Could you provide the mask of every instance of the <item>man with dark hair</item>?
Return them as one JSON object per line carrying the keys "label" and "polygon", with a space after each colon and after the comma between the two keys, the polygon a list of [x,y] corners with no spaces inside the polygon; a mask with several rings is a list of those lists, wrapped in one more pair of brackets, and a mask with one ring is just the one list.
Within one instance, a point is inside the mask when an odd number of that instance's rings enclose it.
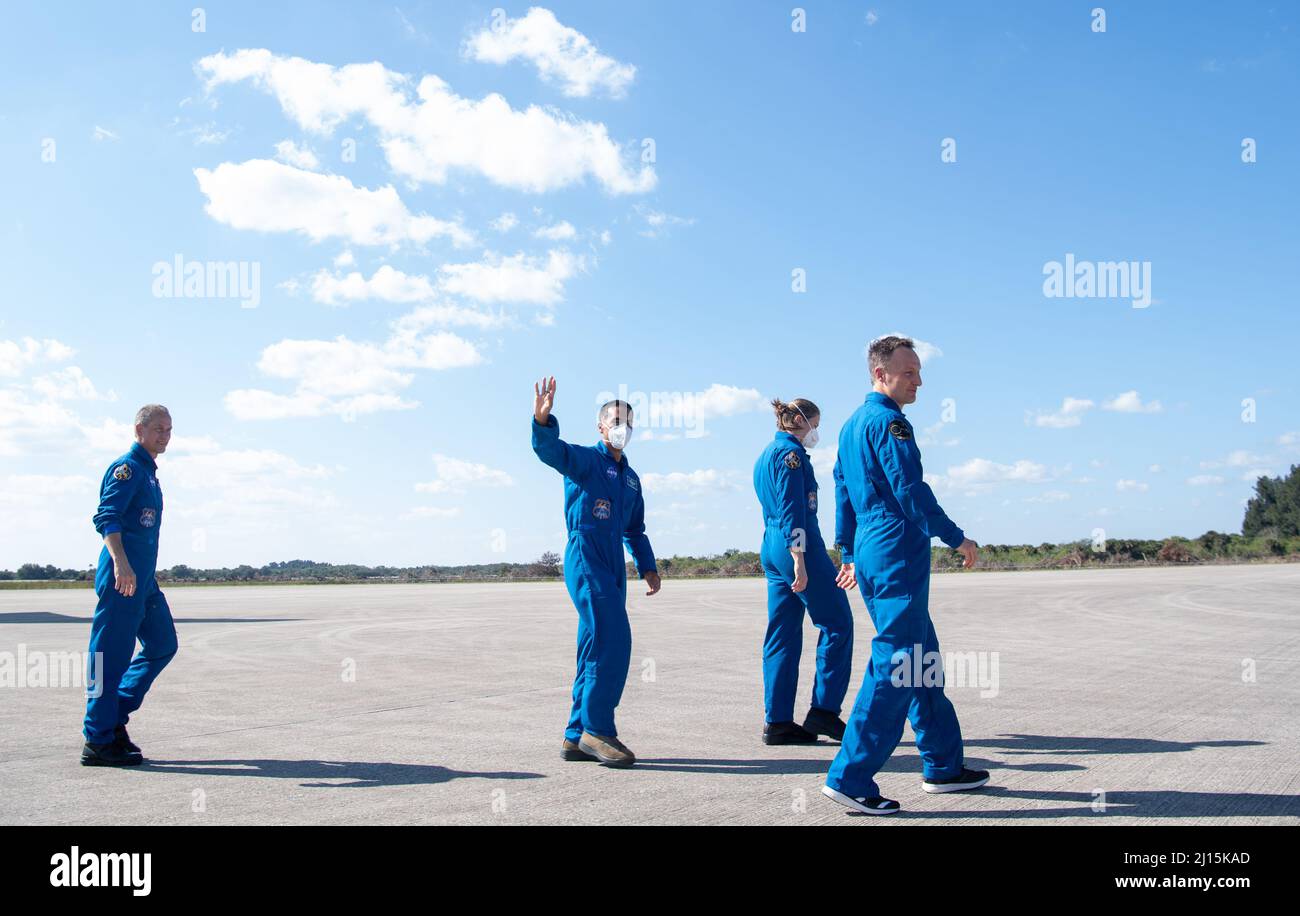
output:
{"label": "man with dark hair", "polygon": [[[130,766],[142,764],[142,751],[130,739],[125,726],[130,716],[140,706],[149,687],[177,650],[177,639],[169,606],[155,578],[163,501],[156,475],[156,457],[165,451],[173,429],[170,414],[164,406],[153,404],[140,408],[135,418],[135,442],[129,451],[111,464],[102,479],[99,506],[92,522],[104,541],[94,582],[98,601],[93,619],[89,653],[95,672],[87,703],[81,764],[89,766]],[[138,638],[142,650],[131,659]]]}
{"label": "man with dark hair", "polygon": [[564,475],[565,514],[568,537],[564,560],[565,584],[578,611],[577,660],[572,707],[561,750],[563,760],[597,760],[609,767],[631,767],[636,757],[618,738],[613,716],[625,686],[631,655],[631,633],[626,607],[627,577],[624,546],[631,552],[637,573],[649,586],[648,596],[658,592],[661,585],[651,545],[645,534],[644,505],[640,481],[623,454],[632,430],[632,409],[623,401],[613,400],[602,405],[596,423],[602,440],[592,447],[575,446],[560,440],[558,421],[551,413],[556,387],[554,377],[536,383],[531,446],[541,460]]}
{"label": "man with dark hair", "polygon": [[847,590],[859,585],[876,630],[867,674],[848,721],[840,748],[828,774],[823,793],[843,805],[867,814],[891,814],[901,809],[898,802],[882,797],[874,777],[899,743],[905,719],[910,720],[923,763],[923,790],[933,793],[977,789],[988,781],[988,772],[965,769],[960,729],[955,711],[943,691],[942,674],[914,685],[912,673],[921,669],[922,660],[938,659],[939,646],[928,608],[932,536],[961,552],[967,569],[975,565],[979,548],[943,513],[924,477],[913,430],[900,407],[914,402],[921,383],[921,365],[912,339],[890,335],[872,342],[867,352],[874,389],[841,430],[834,474],[836,494],[836,540],[842,550],[842,566],[836,583]]}

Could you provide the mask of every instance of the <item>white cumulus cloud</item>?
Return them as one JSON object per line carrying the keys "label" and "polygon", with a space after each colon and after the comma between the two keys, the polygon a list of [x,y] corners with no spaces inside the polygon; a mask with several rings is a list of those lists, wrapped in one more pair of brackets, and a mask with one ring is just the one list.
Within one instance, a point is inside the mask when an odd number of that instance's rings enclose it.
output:
{"label": "white cumulus cloud", "polygon": [[1095,406],[1093,401],[1086,399],[1067,397],[1063,400],[1062,407],[1053,412],[1043,411],[1038,411],[1027,413],[1025,421],[1039,427],[1056,428],[1065,428],[1079,426],[1082,421],[1082,415]]}
{"label": "white cumulus cloud", "polygon": [[320,164],[318,158],[313,151],[305,147],[301,147],[293,141],[287,139],[277,143],[275,147],[276,151],[276,158],[288,164],[302,169],[313,170],[318,169]]}
{"label": "white cumulus cloud", "polygon": [[595,44],[580,32],[559,22],[551,10],[533,6],[523,18],[498,21],[473,35],[465,44],[465,56],[477,61],[502,65],[516,59],[523,59],[533,64],[544,81],[558,84],[565,96],[586,97],[599,90],[613,98],[623,98],[635,75],[636,69],[599,52]]}
{"label": "white cumulus cloud", "polygon": [[522,253],[506,257],[488,251],[480,261],[460,264],[449,264],[439,267],[439,288],[446,293],[463,296],[485,303],[511,302],[552,305],[563,300],[563,283],[585,268],[585,259],[562,249],[552,249],[544,259]]}
{"label": "white cumulus cloud", "polygon": [[396,332],[382,344],[354,341],[342,336],[332,340],[285,340],[264,349],[258,364],[259,371],[270,377],[294,382],[297,388],[289,396],[258,389],[240,389],[229,392],[224,400],[227,410],[239,419],[273,419],[337,415],[347,420],[366,413],[415,408],[419,403],[401,397],[400,392],[413,382],[413,369],[438,370],[474,366],[483,360],[475,345],[449,332],[420,334]]}
{"label": "white cumulus cloud", "polygon": [[436,479],[415,484],[415,489],[419,492],[437,494],[449,494],[460,493],[470,487],[504,487],[511,486],[515,483],[508,473],[481,463],[477,463],[436,453],[433,457],[436,468]]}
{"label": "white cumulus cloud", "polygon": [[361,116],[375,129],[391,170],[413,183],[445,183],[453,169],[475,173],[502,187],[535,193],[548,192],[594,178],[611,195],[652,191],[657,179],[650,165],[636,166],[600,123],[585,121],[536,105],[517,111],[499,94],[492,93],[477,101],[458,96],[442,78],[429,74],[416,81],[375,62],[337,67],[300,58],[279,56],[265,49],[245,49],[203,57],[196,66],[209,91],[223,84],[247,81],[276,97],[284,113],[306,132],[327,135],[350,118]]}
{"label": "white cumulus cloud", "polygon": [[640,479],[646,492],[684,493],[698,495],[725,490],[734,490],[738,488],[736,472],[711,468],[685,472],[655,473],[640,474]]}
{"label": "white cumulus cloud", "polygon": [[256,159],[241,163],[225,162],[212,169],[198,168],[194,170],[201,192],[209,199],[204,209],[212,218],[233,228],[269,232],[297,232],[316,241],[337,237],[359,245],[397,244],[404,242],[422,243],[443,236],[459,246],[472,243],[473,235],[457,223],[410,213],[391,184],[374,190],[354,186],[346,177],[306,171],[274,160]]}
{"label": "white cumulus cloud", "polygon": [[1137,391],[1131,390],[1121,394],[1110,400],[1103,403],[1102,408],[1109,411],[1132,413],[1157,413],[1163,409],[1160,401],[1154,401],[1143,403]]}

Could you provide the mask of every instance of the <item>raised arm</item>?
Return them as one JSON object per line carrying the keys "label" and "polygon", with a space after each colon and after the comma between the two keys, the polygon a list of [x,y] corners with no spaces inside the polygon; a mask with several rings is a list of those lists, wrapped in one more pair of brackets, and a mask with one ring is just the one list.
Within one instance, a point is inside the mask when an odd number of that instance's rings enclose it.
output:
{"label": "raised arm", "polygon": [[581,450],[559,439],[558,420],[551,415],[556,387],[555,377],[541,379],[535,386],[535,402],[532,426],[532,446],[539,459],[565,476],[576,479],[582,475],[585,466],[584,457]]}

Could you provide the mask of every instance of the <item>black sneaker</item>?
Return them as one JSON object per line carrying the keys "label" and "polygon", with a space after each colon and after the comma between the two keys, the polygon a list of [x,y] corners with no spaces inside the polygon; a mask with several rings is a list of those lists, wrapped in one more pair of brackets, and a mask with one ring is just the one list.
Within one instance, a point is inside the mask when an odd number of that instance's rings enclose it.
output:
{"label": "black sneaker", "polygon": [[803,728],[816,735],[824,735],[836,741],[842,741],[846,726],[845,722],[837,715],[827,710],[811,707],[803,723]]}
{"label": "black sneaker", "polygon": [[828,786],[823,786],[822,793],[827,797],[853,810],[872,815],[886,815],[895,813],[901,810],[900,804],[896,801],[879,796],[869,797],[852,797],[839,792]]}
{"label": "black sneaker", "polygon": [[142,754],[141,748],[134,744],[130,739],[125,725],[120,725],[115,728],[113,743],[124,750],[134,754]]}
{"label": "black sneaker", "polygon": [[928,793],[943,793],[976,789],[985,785],[988,781],[990,774],[986,771],[963,768],[962,772],[956,776],[943,779],[923,779],[923,790]]}
{"label": "black sneaker", "polygon": [[813,744],[817,742],[818,736],[790,720],[789,722],[769,723],[765,724],[762,739],[763,743],[769,745]]}
{"label": "black sneaker", "polygon": [[143,761],[140,754],[130,752],[112,742],[97,744],[86,742],[81,753],[80,763],[84,766],[103,766],[116,767],[141,765]]}

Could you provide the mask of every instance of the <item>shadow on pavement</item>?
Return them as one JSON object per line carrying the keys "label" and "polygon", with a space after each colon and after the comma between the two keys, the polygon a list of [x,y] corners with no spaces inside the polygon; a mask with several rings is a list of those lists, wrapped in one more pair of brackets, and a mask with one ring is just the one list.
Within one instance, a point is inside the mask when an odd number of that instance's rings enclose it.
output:
{"label": "shadow on pavement", "polygon": [[[0,613],[0,625],[11,624],[42,624],[73,623],[88,626],[93,622],[91,616],[79,616],[47,612],[12,612],[10,613]],[[297,622],[301,618],[253,618],[235,617],[223,618],[219,617],[183,618],[178,617],[173,619],[176,624],[189,623],[242,623],[265,622]]]}
{"label": "shadow on pavement", "polygon": [[1049,736],[1011,734],[989,739],[964,740],[964,747],[995,748],[1013,754],[1115,754],[1159,753],[1192,751],[1201,748],[1236,747],[1264,745],[1268,742],[1250,740],[1172,741],[1147,738]]}
{"label": "shadow on pavement", "polygon": [[[827,749],[830,753],[823,758],[796,759],[784,758],[750,759],[691,758],[638,758],[636,769],[705,774],[756,775],[826,774],[839,744],[809,745]],[[1080,764],[1047,762],[1020,764],[1008,764],[1001,761],[966,756],[966,765],[974,767],[1039,772],[1060,772],[1086,770],[1086,766]],[[891,773],[913,772],[920,776],[922,767],[919,756],[896,753],[885,763],[880,772]]]}
{"label": "shadow on pavement", "polygon": [[[1106,792],[1104,810],[1093,810],[1099,799],[1090,792],[1018,791],[990,785],[985,788],[964,794],[974,797],[989,797],[1008,800],[1021,799],[1033,803],[1057,803],[1051,806],[1018,809],[917,811],[906,808],[891,818],[1020,819],[1087,817],[1102,823],[1114,816],[1138,817],[1146,819],[1263,816],[1300,816],[1300,796],[1268,794],[1192,792],[1155,790]],[[875,817],[849,811],[850,816]]]}
{"label": "shadow on pavement", "polygon": [[459,771],[435,765],[312,760],[252,759],[175,760],[149,759],[142,766],[131,768],[131,772],[177,773],[189,775],[256,777],[287,779],[352,780],[348,782],[303,782],[301,787],[339,788],[439,784],[462,778],[509,779],[544,778],[543,774],[522,772],[481,772]]}

